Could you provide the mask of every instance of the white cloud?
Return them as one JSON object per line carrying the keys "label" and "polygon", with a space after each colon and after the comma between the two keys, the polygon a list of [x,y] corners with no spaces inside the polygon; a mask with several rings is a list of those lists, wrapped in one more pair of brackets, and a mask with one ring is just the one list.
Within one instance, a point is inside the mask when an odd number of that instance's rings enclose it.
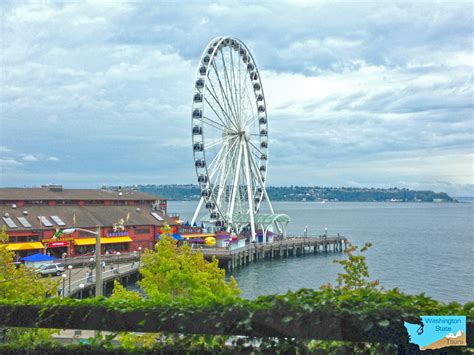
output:
{"label": "white cloud", "polygon": [[[13,159],[8,159],[0,159],[0,168],[3,169],[8,169],[23,166],[23,163],[17,161]],[[2,174],[3,176],[3,173]]]}
{"label": "white cloud", "polygon": [[12,153],[12,150],[7,147],[3,146],[0,146],[0,154],[1,154],[4,155],[2,154]]}
{"label": "white cloud", "polygon": [[[7,184],[36,176],[36,184],[48,179],[48,166],[40,162],[56,161],[66,177],[71,162],[82,161],[85,170],[122,171],[124,162],[133,174],[121,183],[137,183],[160,175],[158,183],[194,181],[190,143],[190,110],[196,66],[203,48],[210,39],[223,34],[236,35],[249,45],[260,69],[268,105],[271,152],[269,165],[271,184],[290,183],[285,167],[289,164],[300,172],[296,178],[311,184],[351,181],[368,184],[426,181],[450,181],[464,186],[472,175],[473,106],[472,53],[466,49],[472,47],[472,13],[468,5],[389,3],[361,4],[301,1],[297,6],[280,3],[244,4],[236,2],[213,4],[191,3],[186,6],[127,3],[42,3],[1,5],[3,47],[0,56],[3,71],[0,80],[0,103],[2,107],[2,157],[12,167]],[[79,179],[67,177],[76,184],[89,184],[94,177],[84,175]],[[164,158],[173,163],[168,166],[169,174],[159,173]],[[314,166],[326,166],[323,172]]]}
{"label": "white cloud", "polygon": [[22,157],[23,160],[29,162],[35,162],[39,161],[39,158],[34,155],[30,154],[27,154]]}

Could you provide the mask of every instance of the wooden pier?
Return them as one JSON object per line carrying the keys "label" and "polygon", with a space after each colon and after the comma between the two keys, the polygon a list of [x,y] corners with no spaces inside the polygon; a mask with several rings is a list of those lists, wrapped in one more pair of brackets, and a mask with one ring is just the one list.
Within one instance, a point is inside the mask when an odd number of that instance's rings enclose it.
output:
{"label": "wooden pier", "polygon": [[265,259],[271,259],[295,256],[301,256],[306,254],[331,253],[342,252],[345,247],[347,239],[342,236],[327,237],[323,235],[319,237],[288,237],[280,241],[275,241],[272,243],[252,243],[238,249],[218,248],[205,248],[201,249],[203,255],[207,258],[217,257],[220,265],[231,271],[237,268],[243,267],[249,263]]}
{"label": "wooden pier", "polygon": [[[302,256],[308,254],[322,254],[342,252],[345,248],[347,239],[342,236],[327,237],[323,235],[318,237],[288,237],[272,243],[252,243],[240,248],[235,249],[221,248],[209,248],[195,249],[195,251],[201,251],[206,259],[210,259],[215,256],[219,261],[219,265],[229,271],[246,266],[250,263],[266,259],[271,259],[284,258],[294,256]],[[115,269],[111,270],[108,266],[103,272],[104,292],[111,292],[114,280],[120,280],[126,284],[137,281],[139,277],[139,270],[140,262],[133,259],[137,257],[135,255],[130,258],[124,258],[119,265],[115,263]],[[59,291],[67,297],[77,297],[81,298],[93,295],[95,291],[95,274],[92,282],[83,276],[88,268],[84,267],[74,271],[74,275],[69,283],[69,279],[60,285]]]}

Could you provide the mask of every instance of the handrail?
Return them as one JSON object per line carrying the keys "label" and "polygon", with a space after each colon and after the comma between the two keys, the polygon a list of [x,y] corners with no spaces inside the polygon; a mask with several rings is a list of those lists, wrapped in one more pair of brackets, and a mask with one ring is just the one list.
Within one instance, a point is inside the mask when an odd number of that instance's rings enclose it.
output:
{"label": "handrail", "polygon": [[[403,321],[420,324],[420,318],[416,316],[401,317],[399,310],[387,308],[375,310],[363,315],[335,309],[331,305],[321,308],[309,309],[302,313],[284,304],[276,303],[260,309],[251,310],[240,304],[214,305],[210,307],[197,309],[193,307],[184,308],[162,307],[129,310],[125,309],[115,309],[97,305],[86,305],[70,306],[56,305],[48,308],[36,305],[0,305],[0,327],[24,327],[143,332],[167,332],[184,334],[238,335],[260,337],[293,338],[299,340],[307,340],[311,339],[379,343],[407,344],[409,339]],[[474,346],[474,322],[468,319],[466,331],[468,346]],[[370,321],[371,327],[367,326]]]}
{"label": "handrail", "polygon": [[[138,271],[140,264],[137,262],[128,264],[124,264],[119,268],[110,269],[106,269],[102,271],[102,278],[103,282],[108,280],[113,279],[122,275],[128,274],[133,271]],[[65,297],[77,293],[80,289],[79,285],[83,283],[84,288],[95,287],[94,280],[95,275],[93,273],[92,278],[93,282],[88,282],[88,278],[84,277],[71,282],[70,289],[69,284],[65,284]],[[59,287],[60,292],[62,292],[62,287],[63,286]]]}

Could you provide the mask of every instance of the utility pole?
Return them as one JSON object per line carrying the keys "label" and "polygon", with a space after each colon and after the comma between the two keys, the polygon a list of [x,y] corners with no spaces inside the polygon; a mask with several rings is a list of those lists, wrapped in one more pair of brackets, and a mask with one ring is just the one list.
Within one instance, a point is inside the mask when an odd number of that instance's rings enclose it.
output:
{"label": "utility pole", "polygon": [[100,241],[101,234],[101,230],[100,226],[97,226],[96,235],[95,256],[96,265],[95,263],[96,273],[96,283],[95,287],[96,293],[96,297],[98,296],[102,296],[103,294],[102,270],[101,263],[101,239]]}

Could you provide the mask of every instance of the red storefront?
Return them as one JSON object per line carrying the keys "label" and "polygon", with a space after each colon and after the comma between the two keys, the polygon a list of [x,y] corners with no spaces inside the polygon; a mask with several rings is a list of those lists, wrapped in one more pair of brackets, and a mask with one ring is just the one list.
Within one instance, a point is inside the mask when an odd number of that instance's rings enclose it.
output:
{"label": "red storefront", "polygon": [[[87,231],[95,233],[97,225],[101,226],[101,249],[102,253],[131,252],[153,248],[157,231],[166,223],[172,226],[178,226],[178,223],[166,214],[167,203],[165,199],[134,191],[116,191],[73,189],[64,189],[60,186],[48,186],[41,188],[24,189],[10,188],[0,188],[0,212],[3,217],[0,221],[7,226],[7,232],[10,237],[9,249],[15,251],[18,258],[39,252],[49,254],[56,257],[85,255],[93,252],[95,248],[95,236]],[[86,229],[86,231],[75,230],[72,234],[55,236],[56,232],[68,228]]]}

